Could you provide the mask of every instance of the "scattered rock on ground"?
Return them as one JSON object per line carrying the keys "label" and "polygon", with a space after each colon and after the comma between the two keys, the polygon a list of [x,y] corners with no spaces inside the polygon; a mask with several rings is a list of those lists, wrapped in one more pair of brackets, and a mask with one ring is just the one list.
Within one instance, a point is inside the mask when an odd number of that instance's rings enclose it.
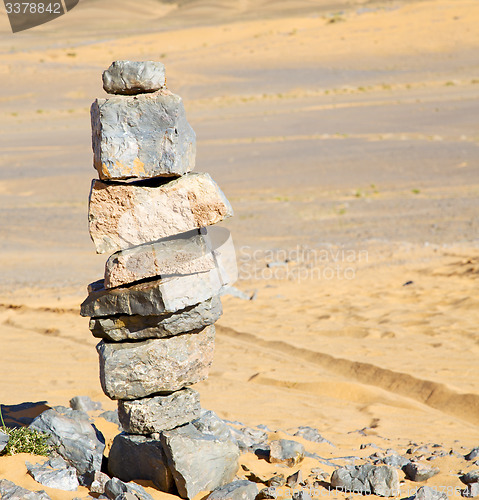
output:
{"label": "scattered rock on ground", "polygon": [[479,457],[479,447],[475,447],[467,454],[464,457],[465,460],[470,461],[474,460]]}
{"label": "scattered rock on ground", "polygon": [[405,473],[407,478],[415,482],[422,482],[426,481],[440,472],[440,469],[436,468],[432,468],[420,463],[410,462],[404,466],[403,470]]}
{"label": "scattered rock on ground", "polygon": [[106,474],[100,471],[96,471],[89,475],[85,484],[89,489],[91,493],[104,494],[105,490],[106,483],[110,480],[110,477]]}
{"label": "scattered rock on ground", "polygon": [[293,488],[297,486],[299,484],[303,482],[303,478],[301,470],[298,470],[297,472],[291,475],[287,478],[286,483],[289,487]]}
{"label": "scattered rock on ground", "polygon": [[26,461],[26,466],[29,474],[33,477],[34,480],[46,487],[58,489],[66,491],[76,491],[79,485],[76,470],[74,467],[69,466],[63,458],[55,457],[56,458],[51,458],[43,464],[31,464]]}
{"label": "scattered rock on ground", "polygon": [[270,446],[270,454],[269,461],[272,463],[280,463],[285,464],[292,468],[303,460],[305,452],[304,446],[301,443],[291,440],[280,439],[271,441]]}
{"label": "scattered rock on ground", "polygon": [[434,488],[426,486],[423,486],[418,489],[416,493],[407,500],[446,500],[449,498],[445,492],[441,492]]}
{"label": "scattered rock on ground", "polygon": [[255,429],[250,427],[244,426],[240,429],[230,426],[231,432],[234,437],[239,445],[240,449],[244,451],[253,449],[257,446],[265,444],[267,441],[268,437],[267,433],[260,429]]}
{"label": "scattered rock on ground", "polygon": [[114,477],[107,482],[105,486],[105,493],[107,498],[111,500],[129,500],[131,497],[131,500],[153,500],[153,497],[147,493],[141,485],[134,483],[126,483],[117,478]]}
{"label": "scattered rock on ground", "polygon": [[191,423],[197,430],[203,434],[212,436],[219,440],[229,440],[236,443],[229,426],[214,412],[210,410],[201,409],[199,417],[192,421]]}
{"label": "scattered rock on ground", "polygon": [[207,500],[254,500],[258,494],[258,489],[256,483],[246,480],[238,480],[227,484],[213,491],[207,498]]}
{"label": "scattered rock on ground", "polygon": [[263,500],[276,499],[277,497],[277,492],[275,487],[266,487],[268,488],[263,488],[258,494],[258,495],[255,500]]}
{"label": "scattered rock on ground", "polygon": [[286,484],[286,480],[283,474],[277,474],[266,481],[266,486],[271,487],[278,488],[285,485]]}
{"label": "scattered rock on ground", "polygon": [[340,489],[349,493],[354,492],[365,494],[374,494],[385,497],[396,496],[399,494],[399,478],[398,471],[392,467],[384,466],[375,466],[371,464],[364,464],[366,465],[356,466],[349,465],[338,469],[334,471],[331,477],[331,485],[335,488]]}
{"label": "scattered rock on ground", "polygon": [[42,490],[38,491],[30,491],[21,487],[10,481],[6,479],[0,479],[0,498],[7,500],[51,500],[50,496],[46,494],[46,492]]}
{"label": "scattered rock on ground", "polygon": [[99,402],[92,401],[90,397],[86,396],[76,396],[70,400],[70,406],[73,410],[77,410],[85,412],[93,411],[98,410],[102,410],[102,404]]}
{"label": "scattered rock on ground", "polygon": [[121,400],[118,404],[118,413],[121,424],[124,430],[129,433],[136,434],[147,435],[165,430],[169,430],[189,422],[199,416],[201,410],[199,393],[192,389],[186,388],[164,396],[158,396],[130,401]]}
{"label": "scattered rock on ground", "polygon": [[309,441],[320,443],[325,443],[335,446],[330,441],[321,436],[318,430],[314,428],[307,426],[300,426],[296,432],[292,435],[301,437]]}
{"label": "scattered rock on ground", "polygon": [[54,410],[53,408],[42,413],[30,424],[29,428],[51,435],[50,440],[56,447],[56,452],[67,461],[67,463],[74,467],[79,475],[81,475],[101,469],[103,454],[105,443],[103,436],[90,422],[88,418],[83,417],[80,412],[71,411],[71,413],[61,414]]}
{"label": "scattered rock on ground", "polygon": [[479,483],[479,469],[477,470],[471,471],[465,474],[464,474],[459,478],[464,484]]}

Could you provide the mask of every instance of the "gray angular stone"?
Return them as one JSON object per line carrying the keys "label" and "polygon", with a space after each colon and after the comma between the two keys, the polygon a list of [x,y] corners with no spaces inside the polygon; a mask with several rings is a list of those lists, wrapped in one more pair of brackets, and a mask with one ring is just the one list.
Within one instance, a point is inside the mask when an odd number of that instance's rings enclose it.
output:
{"label": "gray angular stone", "polygon": [[90,475],[89,480],[87,485],[91,493],[103,494],[105,491],[106,484],[110,481],[110,477],[106,474],[100,471],[96,471]]}
{"label": "gray angular stone", "polygon": [[214,326],[208,326],[198,332],[180,335],[164,339],[155,339],[138,342],[108,343],[101,341],[97,347],[100,358],[100,379],[102,388],[107,396],[113,399],[129,400],[142,398],[158,393],[176,391],[207,378],[209,369],[213,359],[215,332]]}
{"label": "gray angular stone", "polygon": [[479,483],[479,469],[477,470],[471,471],[459,477],[459,478],[464,484]]}
{"label": "gray angular stone", "polygon": [[108,459],[108,469],[111,475],[125,482],[136,480],[151,480],[161,491],[168,492],[175,492],[175,486],[173,477],[167,465],[167,461],[160,441],[140,435],[130,435],[125,433],[121,433],[115,437],[111,447]]}
{"label": "gray angular stone", "polygon": [[479,496],[479,483],[475,482],[473,483],[467,484],[467,488],[466,489],[461,491],[461,495],[466,498],[474,498]]}
{"label": "gray angular stone", "polygon": [[70,400],[70,407],[75,410],[86,412],[100,410],[103,408],[100,402],[92,401],[90,397],[86,396],[76,396]]}
{"label": "gray angular stone", "polygon": [[146,398],[130,401],[118,401],[118,412],[120,421],[123,428],[127,433],[135,434],[148,435],[165,430],[169,430],[189,422],[199,416],[201,410],[199,393],[192,389],[186,388],[167,395],[156,396],[151,398]]}
{"label": "gray angular stone", "polygon": [[30,491],[21,487],[6,479],[0,479],[0,498],[3,500],[51,500],[50,496],[46,494],[46,492],[42,490],[38,491]]}
{"label": "gray angular stone", "polygon": [[66,461],[61,458],[52,458],[43,464],[32,464],[26,462],[27,471],[32,476],[34,480],[46,487],[58,489],[66,491],[76,491],[79,485],[75,468],[68,465]]}
{"label": "gray angular stone", "polygon": [[110,256],[106,263],[104,284],[105,288],[111,288],[154,277],[159,279],[174,275],[184,275],[208,271],[215,268],[216,264],[210,241],[206,234],[199,234],[199,229],[183,234],[119,251]]}
{"label": "gray angular stone", "polygon": [[2,452],[4,450],[8,443],[10,438],[8,434],[7,434],[2,431],[0,431],[0,452]]}
{"label": "gray angular stone", "polygon": [[293,488],[297,486],[298,484],[303,482],[303,478],[301,470],[298,470],[297,472],[291,475],[286,479],[286,483],[289,487]]}
{"label": "gray angular stone", "polygon": [[153,497],[147,493],[141,485],[134,483],[126,483],[115,477],[107,482],[105,486],[105,493],[108,499],[113,500],[153,500]]}
{"label": "gray angular stone", "polygon": [[423,482],[436,475],[441,471],[437,468],[432,468],[422,464],[414,462],[410,462],[403,467],[403,469],[407,478],[415,482]]}
{"label": "gray angular stone", "polygon": [[165,454],[179,494],[183,498],[191,499],[201,491],[211,491],[232,481],[238,469],[239,450],[236,444],[229,440],[218,440],[214,436],[201,433],[191,424],[161,433],[161,440]]}
{"label": "gray angular stone", "polygon": [[255,483],[247,480],[239,480],[226,484],[226,485],[216,489],[206,498],[209,500],[254,500],[258,494],[258,488]]}
{"label": "gray angular stone", "polygon": [[129,97],[118,96],[95,100],[91,107],[92,142],[94,166],[98,172],[101,179],[108,180],[135,178],[149,178],[159,176],[174,176],[186,174],[194,168],[196,152],[196,136],[186,117],[182,99],[165,88],[157,92]]}
{"label": "gray angular stone", "polygon": [[293,467],[303,460],[305,451],[304,446],[300,443],[290,440],[281,439],[277,440],[271,441],[270,446],[270,456],[269,461],[272,463],[281,463]]}
{"label": "gray angular stone", "polygon": [[386,466],[376,466],[369,464],[358,466],[347,466],[336,469],[331,476],[331,483],[332,487],[339,489],[348,493],[369,494],[373,494],[385,497],[396,496],[400,494],[399,483],[399,475],[396,469]]}
{"label": "gray angular stone", "polygon": [[221,441],[228,440],[232,441],[236,443],[236,441],[232,434],[229,426],[214,412],[210,410],[201,409],[200,416],[191,422],[191,423],[197,430],[203,434],[212,436]]}
{"label": "gray angular stone", "polygon": [[333,443],[322,437],[317,429],[307,426],[300,426],[296,432],[292,435],[301,437],[309,441],[320,443],[327,443],[334,447]]}
{"label": "gray angular stone", "polygon": [[278,493],[275,487],[266,487],[268,488],[263,488],[258,494],[256,498],[256,500],[264,500],[276,499],[278,495]]}
{"label": "gray angular stone", "polygon": [[259,445],[262,445],[267,442],[268,437],[267,433],[260,429],[256,429],[249,427],[245,426],[240,429],[235,429],[237,428],[231,426],[230,429],[239,446],[241,450],[246,451],[250,450]]}
{"label": "gray angular stone", "polygon": [[102,77],[104,90],[109,94],[132,95],[143,93],[155,92],[165,86],[165,67],[163,63],[152,61],[138,61],[121,60],[112,62],[108,69],[104,71]]}
{"label": "gray angular stone", "polygon": [[401,469],[411,462],[410,461],[410,460],[398,454],[391,454],[379,460],[378,463],[382,463],[386,465],[400,469]]}
{"label": "gray angular stone", "polygon": [[110,183],[94,180],[91,187],[89,209],[89,228],[91,237],[95,245],[97,253],[114,252],[182,233],[195,229],[215,224],[234,214],[230,204],[218,186],[207,173],[190,173],[181,177],[159,185],[140,183],[123,184],[119,183]]}
{"label": "gray angular stone", "polygon": [[467,454],[464,457],[465,460],[470,461],[474,460],[479,457],[479,447],[475,447]]}
{"label": "gray angular stone", "polygon": [[71,411],[71,413],[61,414],[52,408],[42,413],[30,424],[29,428],[45,433],[50,434],[50,440],[56,447],[56,452],[70,465],[76,469],[78,474],[81,475],[101,469],[101,466],[105,444],[102,434],[90,423],[89,419],[82,416],[80,412]]}
{"label": "gray angular stone", "polygon": [[90,329],[94,337],[113,341],[134,340],[140,340],[169,337],[199,329],[214,324],[222,315],[222,306],[219,297],[215,296],[212,298],[176,312],[153,316],[125,315],[115,317],[95,318],[90,319]]}
{"label": "gray angular stone", "polygon": [[81,305],[81,316],[106,317],[114,315],[137,315],[144,316],[159,315],[165,313],[173,313],[207,300],[218,294],[222,287],[222,283],[217,268],[211,271],[146,282],[120,288],[110,289],[104,289],[102,281],[96,282],[90,285],[90,291],[88,297]]}
{"label": "gray angular stone", "polygon": [[421,486],[413,496],[409,497],[409,500],[446,500],[449,498],[445,492],[441,492],[434,488],[426,486]]}
{"label": "gray angular stone", "polygon": [[111,423],[116,424],[119,428],[121,424],[119,420],[118,411],[116,410],[107,410],[109,411],[105,411],[98,415],[98,417],[104,418],[106,420]]}

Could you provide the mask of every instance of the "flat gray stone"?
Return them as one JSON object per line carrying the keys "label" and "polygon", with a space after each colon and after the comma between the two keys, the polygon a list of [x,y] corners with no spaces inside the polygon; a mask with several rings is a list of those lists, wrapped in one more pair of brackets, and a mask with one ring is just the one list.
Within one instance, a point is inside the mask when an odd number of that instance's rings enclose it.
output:
{"label": "flat gray stone", "polygon": [[94,165],[101,179],[108,180],[135,178],[149,178],[159,176],[175,176],[185,174],[194,169],[196,152],[196,136],[186,117],[182,99],[165,88],[157,92],[129,97],[118,96],[95,100],[91,107],[92,141]]}
{"label": "flat gray stone", "polygon": [[97,253],[114,252],[182,233],[195,229],[215,224],[233,215],[232,207],[221,190],[207,173],[189,173],[166,183],[110,183],[94,180],[91,187],[89,209],[89,228],[91,237],[95,245]]}
{"label": "flat gray stone", "polygon": [[206,234],[200,234],[198,229],[173,237],[167,238],[154,242],[119,251],[110,256],[106,263],[104,284],[105,288],[111,288],[154,277],[159,279],[174,275],[184,275],[208,271],[215,268],[216,264],[210,242]]}
{"label": "flat gray stone", "polygon": [[163,63],[152,61],[136,61],[121,60],[112,62],[108,69],[104,71],[102,77],[104,90],[109,94],[132,95],[143,93],[155,92],[165,86],[165,67]]}
{"label": "flat gray stone", "polygon": [[441,471],[437,468],[432,468],[420,463],[410,462],[404,466],[403,470],[405,473],[407,478],[415,482],[423,482],[436,475]]}
{"label": "flat gray stone", "polygon": [[108,461],[108,469],[111,475],[125,482],[136,480],[151,480],[161,491],[168,492],[175,492],[175,486],[173,477],[167,465],[167,461],[160,441],[140,435],[131,435],[123,433],[115,437],[110,450]]}
{"label": "flat gray stone", "polygon": [[201,491],[212,491],[232,481],[238,469],[239,450],[236,444],[229,440],[221,441],[210,435],[203,434],[190,424],[161,433],[161,440],[165,454],[179,494],[183,498],[191,499]]}
{"label": "flat gray stone", "polygon": [[81,412],[70,411],[69,413],[61,414],[54,409],[50,409],[42,413],[30,424],[29,428],[45,433],[50,435],[50,440],[56,447],[56,451],[66,462],[77,470],[78,475],[82,475],[96,470],[100,470],[102,462],[105,445],[104,439],[102,435],[90,422],[88,418],[83,416]]}
{"label": "flat gray stone", "polygon": [[272,463],[281,463],[293,467],[303,460],[305,451],[304,446],[300,443],[290,440],[281,439],[277,440],[271,441],[270,446],[270,457],[269,461]]}
{"label": "flat gray stone", "polygon": [[136,315],[145,316],[158,315],[166,313],[174,313],[207,300],[218,294],[222,288],[222,281],[217,268],[210,271],[135,284],[130,286],[112,289],[104,289],[102,280],[91,284],[88,298],[81,304],[81,316],[106,317],[114,315]]}
{"label": "flat gray stone", "polygon": [[414,495],[409,498],[409,500],[447,500],[448,498],[447,493],[438,491],[436,488],[432,488],[427,486],[421,486]]}
{"label": "flat gray stone", "polygon": [[100,410],[103,408],[100,402],[92,401],[90,397],[86,396],[76,396],[70,400],[70,407],[75,410],[86,412]]}
{"label": "flat gray stone", "polygon": [[258,494],[258,488],[256,483],[246,480],[238,480],[227,484],[213,491],[207,498],[209,500],[254,500]]}
{"label": "flat gray stone", "polygon": [[0,498],[3,500],[51,500],[50,496],[46,492],[42,490],[38,491],[30,491],[17,485],[10,481],[6,479],[0,479]]}
{"label": "flat gray stone", "polygon": [[66,461],[59,457],[57,458],[52,458],[43,464],[32,464],[26,462],[27,471],[32,476],[34,480],[46,487],[58,489],[66,491],[76,491],[79,485],[75,468],[68,465]]}
{"label": "flat gray stone", "polygon": [[384,497],[397,496],[400,492],[398,471],[391,467],[385,466],[376,466],[369,464],[358,466],[347,466],[336,469],[331,476],[331,486],[348,493],[367,494],[373,494]]}
{"label": "flat gray stone", "polygon": [[106,482],[105,491],[106,497],[112,500],[153,500],[153,497],[147,493],[141,485],[134,483],[126,483],[115,477]]}
{"label": "flat gray stone", "polygon": [[125,432],[133,434],[150,435],[154,433],[172,429],[179,426],[187,423],[199,416],[201,410],[199,393],[192,389],[186,388],[167,395],[156,396],[151,398],[145,398],[129,401],[122,400],[118,402],[118,412],[120,421]]}
{"label": "flat gray stone", "polygon": [[212,298],[181,310],[175,313],[168,313],[163,315],[149,316],[134,315],[130,316],[124,315],[115,317],[95,318],[90,319],[90,329],[94,337],[112,341],[135,340],[140,340],[169,337],[199,329],[214,324],[222,315],[222,306],[219,297],[215,296]]}
{"label": "flat gray stone", "polygon": [[7,434],[2,431],[0,431],[0,452],[2,452],[5,448],[7,445],[10,438],[8,434]]}
{"label": "flat gray stone", "polygon": [[138,342],[106,343],[102,340],[97,347],[100,358],[100,381],[105,394],[112,399],[131,400],[146,397],[157,393],[177,391],[207,378],[209,369],[213,359],[215,332],[214,326],[208,326],[198,332],[180,335],[164,339],[155,339]]}

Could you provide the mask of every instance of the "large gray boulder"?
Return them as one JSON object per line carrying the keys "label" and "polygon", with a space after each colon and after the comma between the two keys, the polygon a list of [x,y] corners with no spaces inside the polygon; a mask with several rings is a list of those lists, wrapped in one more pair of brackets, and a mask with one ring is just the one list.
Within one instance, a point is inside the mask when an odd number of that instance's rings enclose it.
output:
{"label": "large gray boulder", "polygon": [[171,429],[187,423],[199,417],[201,409],[199,393],[192,389],[186,388],[167,395],[156,396],[151,398],[144,398],[136,400],[128,401],[123,400],[118,402],[118,412],[120,421],[124,430],[129,433],[134,434],[148,435]]}
{"label": "large gray boulder", "polygon": [[91,237],[95,245],[97,253],[114,252],[189,231],[195,229],[215,224],[233,215],[231,205],[221,190],[207,173],[189,173],[179,178],[158,185],[141,183],[110,183],[94,180],[91,187],[89,209],[89,228]]}
{"label": "large gray boulder", "polygon": [[102,281],[92,283],[89,288],[89,295],[81,306],[81,316],[104,317],[114,315],[138,315],[142,316],[159,315],[165,313],[174,313],[207,300],[218,294],[222,287],[222,280],[216,268],[210,271],[140,283],[127,287],[111,289],[105,289]]}
{"label": "large gray boulder", "polygon": [[167,460],[179,494],[183,498],[192,498],[201,491],[211,491],[232,481],[238,469],[239,449],[231,440],[219,440],[213,436],[204,434],[199,431],[191,424],[174,429],[174,430],[163,432],[160,437]]}
{"label": "large gray boulder", "polygon": [[91,107],[92,141],[94,164],[101,179],[151,178],[157,176],[171,176],[182,175],[192,170],[195,166],[196,144],[195,133],[187,121],[182,99],[166,89],[162,89],[157,92],[129,97],[118,96],[95,100]]}
{"label": "large gray boulder", "polygon": [[256,483],[246,480],[238,480],[227,484],[213,491],[207,498],[207,500],[254,500],[258,494],[258,488]]}
{"label": "large gray boulder", "polygon": [[105,443],[103,436],[90,422],[87,416],[78,411],[72,411],[61,414],[54,409],[50,409],[42,413],[32,421],[29,427],[30,428],[50,435],[50,440],[56,448],[56,451],[66,462],[77,470],[78,475],[83,475],[101,469],[103,454]]}
{"label": "large gray boulder", "polygon": [[354,466],[350,465],[336,469],[331,476],[331,485],[348,493],[367,494],[373,494],[385,497],[397,496],[400,492],[398,471],[394,468],[386,466],[376,466],[369,464],[358,466]]}
{"label": "large gray boulder", "polygon": [[134,480],[151,480],[161,491],[168,492],[175,492],[175,486],[173,477],[167,465],[167,461],[160,441],[144,436],[122,433],[115,437],[111,447],[108,459],[108,469],[111,475],[126,482]]}
{"label": "large gray boulder", "polygon": [[109,317],[91,318],[90,323],[90,329],[94,337],[113,341],[134,340],[142,340],[154,338],[164,338],[203,328],[204,326],[213,325],[220,317],[222,313],[222,306],[218,295],[212,298],[174,313],[153,316],[127,315]]}
{"label": "large gray boulder", "polygon": [[6,479],[0,479],[0,498],[3,500],[51,500],[50,496],[46,492],[42,490],[38,491],[30,491],[17,485],[10,481]]}
{"label": "large gray boulder", "polygon": [[101,341],[97,347],[100,358],[100,381],[105,394],[112,399],[129,400],[137,399],[161,392],[173,392],[198,382],[207,378],[209,369],[213,359],[215,332],[214,326],[208,326],[197,333],[190,333],[163,339],[155,339],[137,342],[108,343]]}
{"label": "large gray boulder", "polygon": [[173,275],[184,275],[208,271],[215,268],[216,264],[210,243],[206,235],[199,234],[199,229],[183,234],[119,251],[110,256],[106,263],[104,284],[105,288],[111,288],[153,277],[163,278]]}
{"label": "large gray boulder", "polygon": [[79,485],[76,469],[68,465],[66,461],[59,457],[51,458],[46,462],[42,464],[32,464],[26,462],[27,471],[33,478],[37,482],[47,487],[68,491],[76,491]]}
{"label": "large gray boulder", "polygon": [[102,77],[104,90],[109,94],[132,95],[143,93],[155,92],[165,86],[165,67],[163,63],[151,61],[136,61],[121,60],[112,62],[108,69],[104,71]]}

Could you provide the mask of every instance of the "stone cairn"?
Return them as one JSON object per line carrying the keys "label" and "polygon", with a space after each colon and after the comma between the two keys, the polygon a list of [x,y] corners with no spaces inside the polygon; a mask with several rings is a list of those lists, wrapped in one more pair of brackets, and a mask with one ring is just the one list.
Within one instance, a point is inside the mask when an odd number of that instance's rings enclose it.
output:
{"label": "stone cairn", "polygon": [[92,182],[89,203],[89,231],[98,253],[113,253],[106,262],[104,279],[89,285],[87,299],[82,303],[81,314],[90,317],[90,330],[95,337],[102,339],[98,345],[101,387],[108,397],[118,401],[119,418],[124,431],[115,438],[109,454],[108,472],[124,481],[139,479],[151,480],[160,490],[191,498],[201,491],[210,491],[233,480],[238,467],[239,450],[234,440],[227,439],[210,423],[202,421],[205,411],[201,409],[198,392],[188,387],[206,378],[213,356],[216,322],[222,313],[219,294],[236,279],[234,252],[229,232],[211,226],[232,215],[232,208],[221,190],[207,173],[193,173],[196,151],[195,133],[186,119],[182,99],[166,89],[164,64],[156,62],[115,61],[103,74],[103,87],[110,97],[95,100],[91,108],[94,165],[100,177]]}

